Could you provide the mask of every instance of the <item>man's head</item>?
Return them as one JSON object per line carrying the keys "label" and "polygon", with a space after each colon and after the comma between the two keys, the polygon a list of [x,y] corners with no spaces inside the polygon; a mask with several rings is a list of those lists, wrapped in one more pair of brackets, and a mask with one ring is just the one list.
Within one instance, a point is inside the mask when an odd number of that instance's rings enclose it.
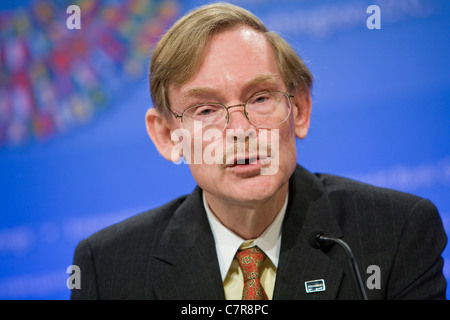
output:
{"label": "man's head", "polygon": [[[194,105],[209,103],[215,103],[227,106],[241,106],[228,110],[227,129],[244,132],[252,130],[254,136],[242,138],[236,134],[226,135],[207,141],[200,141],[201,152],[209,151],[213,148],[220,153],[223,142],[240,141],[248,148],[248,140],[255,137],[268,145],[272,157],[277,163],[277,171],[272,175],[261,175],[259,170],[268,165],[258,162],[253,166],[218,164],[207,164],[202,161],[189,164],[194,178],[199,185],[210,196],[237,203],[248,203],[270,198],[283,188],[286,190],[288,181],[296,165],[296,137],[303,139],[308,131],[311,105],[310,94],[312,76],[302,61],[295,52],[281,37],[271,32],[254,16],[244,9],[228,4],[214,4],[197,9],[179,20],[163,37],[156,47],[152,56],[150,71],[150,87],[154,108],[149,110],[146,117],[148,132],[160,153],[166,158],[173,161],[173,151],[180,142],[172,140],[172,133],[183,126],[180,115],[188,108]],[[290,107],[289,117],[283,122],[270,128],[278,134],[262,137],[261,130],[251,122],[242,105],[260,93],[275,92],[283,92],[277,96],[285,96],[283,104],[286,108]],[[195,150],[199,141],[184,138],[183,144],[188,144]]]}
{"label": "man's head", "polygon": [[152,55],[149,73],[150,91],[154,106],[163,115],[169,116],[168,88],[172,85],[178,87],[182,85],[196,73],[203,59],[208,42],[216,34],[240,25],[249,27],[262,34],[272,47],[281,74],[286,87],[291,93],[300,88],[309,94],[313,81],[313,77],[303,62],[287,42],[274,32],[270,32],[260,20],[245,9],[226,3],[218,3],[201,7],[189,13],[177,21],[160,40]]}

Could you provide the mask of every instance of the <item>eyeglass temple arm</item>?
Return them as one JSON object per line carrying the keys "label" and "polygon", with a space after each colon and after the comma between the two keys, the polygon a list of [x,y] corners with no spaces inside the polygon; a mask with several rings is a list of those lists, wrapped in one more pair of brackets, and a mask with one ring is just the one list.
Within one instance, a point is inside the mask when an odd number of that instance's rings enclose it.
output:
{"label": "eyeglass temple arm", "polygon": [[176,113],[169,107],[168,106],[168,110],[172,113],[175,118],[182,118],[182,115],[180,115]]}

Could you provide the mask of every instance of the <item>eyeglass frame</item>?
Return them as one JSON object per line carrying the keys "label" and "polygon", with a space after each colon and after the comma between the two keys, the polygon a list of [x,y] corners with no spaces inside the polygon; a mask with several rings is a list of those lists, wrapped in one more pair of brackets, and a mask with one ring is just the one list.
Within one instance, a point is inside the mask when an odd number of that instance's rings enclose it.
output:
{"label": "eyeglass frame", "polygon": [[291,93],[287,93],[282,91],[268,91],[256,94],[247,99],[245,103],[237,104],[229,106],[228,107],[223,104],[217,102],[203,103],[193,105],[185,108],[181,114],[178,114],[169,107],[168,108],[175,118],[180,118],[182,124],[183,122],[183,117],[185,112],[190,109],[201,106],[210,104],[224,107],[227,113],[226,117],[227,121],[224,127],[221,131],[222,133],[228,125],[230,120],[230,116],[229,109],[242,106],[244,107],[244,114],[247,120],[253,125],[255,125],[249,118],[246,109],[248,101],[260,95],[271,93],[281,93],[285,95],[288,99],[289,107],[289,112],[284,120],[277,125],[283,124],[289,117],[292,108],[292,104],[291,99],[295,96]]}

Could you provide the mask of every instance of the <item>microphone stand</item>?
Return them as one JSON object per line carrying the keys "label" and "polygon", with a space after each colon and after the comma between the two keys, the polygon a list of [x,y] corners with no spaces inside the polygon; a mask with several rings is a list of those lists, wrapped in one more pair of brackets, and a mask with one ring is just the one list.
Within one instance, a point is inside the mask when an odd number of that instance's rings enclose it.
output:
{"label": "microphone stand", "polygon": [[320,234],[316,236],[317,241],[324,243],[327,242],[332,242],[337,244],[343,248],[348,258],[349,263],[352,273],[354,281],[360,293],[363,300],[368,300],[364,287],[362,279],[358,268],[357,263],[350,248],[342,239],[330,237]]}

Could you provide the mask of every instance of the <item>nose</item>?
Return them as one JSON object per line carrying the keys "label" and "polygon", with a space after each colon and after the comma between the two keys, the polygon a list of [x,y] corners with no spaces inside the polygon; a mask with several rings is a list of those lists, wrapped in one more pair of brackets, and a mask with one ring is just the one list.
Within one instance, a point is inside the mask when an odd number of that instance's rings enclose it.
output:
{"label": "nose", "polygon": [[238,105],[233,105],[228,107],[229,120],[227,128],[232,129],[240,129],[244,130],[244,131],[248,129],[252,126],[247,117],[245,114],[244,108],[245,104],[236,104]]}
{"label": "nose", "polygon": [[234,142],[234,143],[241,142],[247,142],[254,139],[256,135],[256,132],[254,127],[249,121],[245,113],[244,108],[244,104],[239,104],[228,107],[229,116],[229,120],[226,133],[227,141]]}

